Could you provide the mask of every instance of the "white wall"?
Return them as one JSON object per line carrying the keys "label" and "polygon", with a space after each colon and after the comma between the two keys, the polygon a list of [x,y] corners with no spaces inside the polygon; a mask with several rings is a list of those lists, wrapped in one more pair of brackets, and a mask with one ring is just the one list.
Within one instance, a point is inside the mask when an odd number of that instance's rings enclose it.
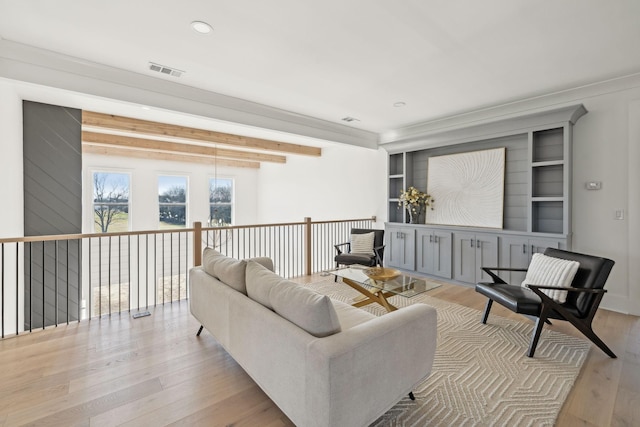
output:
{"label": "white wall", "polygon": [[23,188],[22,183],[23,177],[22,120],[22,100],[12,85],[0,79],[0,145],[1,149],[0,162],[0,200],[2,200],[3,206],[0,223],[0,237],[15,237],[23,235]]}
{"label": "white wall", "polygon": [[271,164],[262,164],[258,189],[258,219],[260,223],[282,222],[298,222],[307,217],[317,220],[348,219],[377,217],[376,227],[382,228],[387,216],[386,207],[387,179],[387,156],[385,150],[374,150],[343,145],[322,148],[322,157],[289,156],[285,165]]}

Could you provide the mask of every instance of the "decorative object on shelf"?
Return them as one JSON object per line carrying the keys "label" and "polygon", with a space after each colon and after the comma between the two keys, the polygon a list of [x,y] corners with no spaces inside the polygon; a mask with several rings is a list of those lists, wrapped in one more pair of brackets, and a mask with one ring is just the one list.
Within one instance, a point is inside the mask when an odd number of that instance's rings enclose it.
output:
{"label": "decorative object on shelf", "polygon": [[399,207],[403,207],[408,212],[411,224],[415,224],[419,223],[419,218],[423,210],[429,207],[433,210],[433,204],[435,200],[428,194],[421,191],[410,185],[407,189],[400,192],[398,203]]}
{"label": "decorative object on shelf", "polygon": [[371,279],[375,281],[386,281],[391,280],[399,276],[400,272],[396,269],[380,267],[367,268],[369,269],[364,270],[365,275]]}

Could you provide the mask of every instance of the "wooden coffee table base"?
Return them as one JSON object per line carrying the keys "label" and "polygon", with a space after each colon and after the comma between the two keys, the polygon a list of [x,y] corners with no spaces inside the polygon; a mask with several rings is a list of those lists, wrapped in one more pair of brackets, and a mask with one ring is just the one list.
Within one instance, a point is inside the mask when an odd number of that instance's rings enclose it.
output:
{"label": "wooden coffee table base", "polygon": [[378,303],[383,307],[389,312],[399,309],[387,301],[387,297],[393,296],[393,293],[380,291],[376,292],[372,292],[355,282],[347,278],[342,277],[342,281],[346,284],[354,289],[364,295],[365,299],[352,304],[355,307],[362,307],[374,303]]}

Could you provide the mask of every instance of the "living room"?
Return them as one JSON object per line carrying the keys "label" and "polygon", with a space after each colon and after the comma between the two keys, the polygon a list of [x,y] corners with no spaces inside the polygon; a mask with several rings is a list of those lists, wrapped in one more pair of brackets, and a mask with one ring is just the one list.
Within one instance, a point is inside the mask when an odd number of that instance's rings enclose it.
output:
{"label": "living room", "polygon": [[[401,125],[387,128],[369,123],[364,116],[342,108],[334,122],[307,117],[307,110],[291,116],[259,117],[255,109],[243,114],[224,106],[219,96],[175,83],[167,77],[162,80],[146,71],[126,72],[111,64],[107,57],[117,57],[118,51],[106,52],[104,62],[88,59],[83,62],[41,44],[47,32],[27,31],[34,37],[21,39],[9,20],[12,12],[42,18],[31,4],[26,10],[14,10],[3,1],[0,25],[0,127],[3,137],[3,155],[0,159],[0,173],[5,181],[16,184],[2,188],[7,205],[19,207],[3,212],[0,233],[1,237],[15,237],[23,234],[22,189],[22,100],[27,100],[119,115],[180,124],[321,147],[322,157],[289,156],[286,164],[265,164],[256,172],[223,167],[218,168],[217,175],[236,179],[237,224],[252,224],[299,221],[308,216],[321,220],[352,218],[376,216],[375,228],[383,228],[389,217],[387,186],[388,166],[387,144],[421,141],[421,148],[434,147],[441,132],[581,103],[588,112],[573,126],[572,227],[572,250],[604,256],[616,260],[601,308],[640,316],[640,261],[640,226],[633,219],[640,206],[638,194],[640,147],[640,64],[634,63],[637,32],[624,33],[625,40],[613,39],[638,12],[636,6],[623,2],[613,2],[606,17],[578,10],[601,37],[591,48],[567,46],[567,61],[579,62],[584,69],[609,60],[608,55],[626,56],[628,61],[596,78],[564,76],[564,80],[554,86],[527,87],[522,97],[496,88],[496,98],[475,103],[474,107],[443,107],[450,101],[438,100],[436,88],[419,96],[432,99],[434,110],[412,111],[403,119],[396,119]],[[189,174],[191,185],[212,175],[213,171],[180,164],[162,164],[93,155],[83,158],[86,181],[92,170],[106,169]],[[135,230],[154,229],[157,215],[152,204],[141,202],[137,208]],[[413,105],[409,98],[391,98],[384,114],[397,117]],[[206,199],[194,203],[190,221],[207,221]],[[441,96],[473,98],[478,88],[465,87]],[[145,178],[137,194],[154,189],[156,176]],[[554,65],[538,59],[539,73],[553,73]],[[566,4],[554,19],[575,19]],[[486,74],[488,59],[472,70],[479,75]],[[451,84],[455,88],[464,76],[458,69]],[[600,190],[593,191],[586,188],[587,182],[600,182]],[[349,114],[361,120],[348,123],[339,120]],[[514,80],[527,80],[522,70],[516,70]],[[567,37],[556,45],[571,45],[574,37]],[[82,231],[91,232],[91,221],[85,221]],[[395,102],[407,102],[406,107],[392,107]],[[439,103],[443,104],[442,113],[436,110]],[[363,95],[353,90],[348,96]],[[268,98],[255,101],[267,104]],[[535,48],[533,54],[543,55]],[[133,90],[129,78],[135,81]]]}

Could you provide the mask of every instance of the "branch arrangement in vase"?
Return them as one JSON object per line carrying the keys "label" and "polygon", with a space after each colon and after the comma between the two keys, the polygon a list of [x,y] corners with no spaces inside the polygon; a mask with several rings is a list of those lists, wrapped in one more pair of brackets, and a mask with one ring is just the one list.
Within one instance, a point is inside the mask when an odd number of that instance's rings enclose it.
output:
{"label": "branch arrangement in vase", "polygon": [[408,189],[400,191],[398,206],[407,210],[410,219],[410,223],[418,223],[421,212],[428,207],[433,210],[433,204],[435,200],[428,194],[419,190],[411,185]]}

